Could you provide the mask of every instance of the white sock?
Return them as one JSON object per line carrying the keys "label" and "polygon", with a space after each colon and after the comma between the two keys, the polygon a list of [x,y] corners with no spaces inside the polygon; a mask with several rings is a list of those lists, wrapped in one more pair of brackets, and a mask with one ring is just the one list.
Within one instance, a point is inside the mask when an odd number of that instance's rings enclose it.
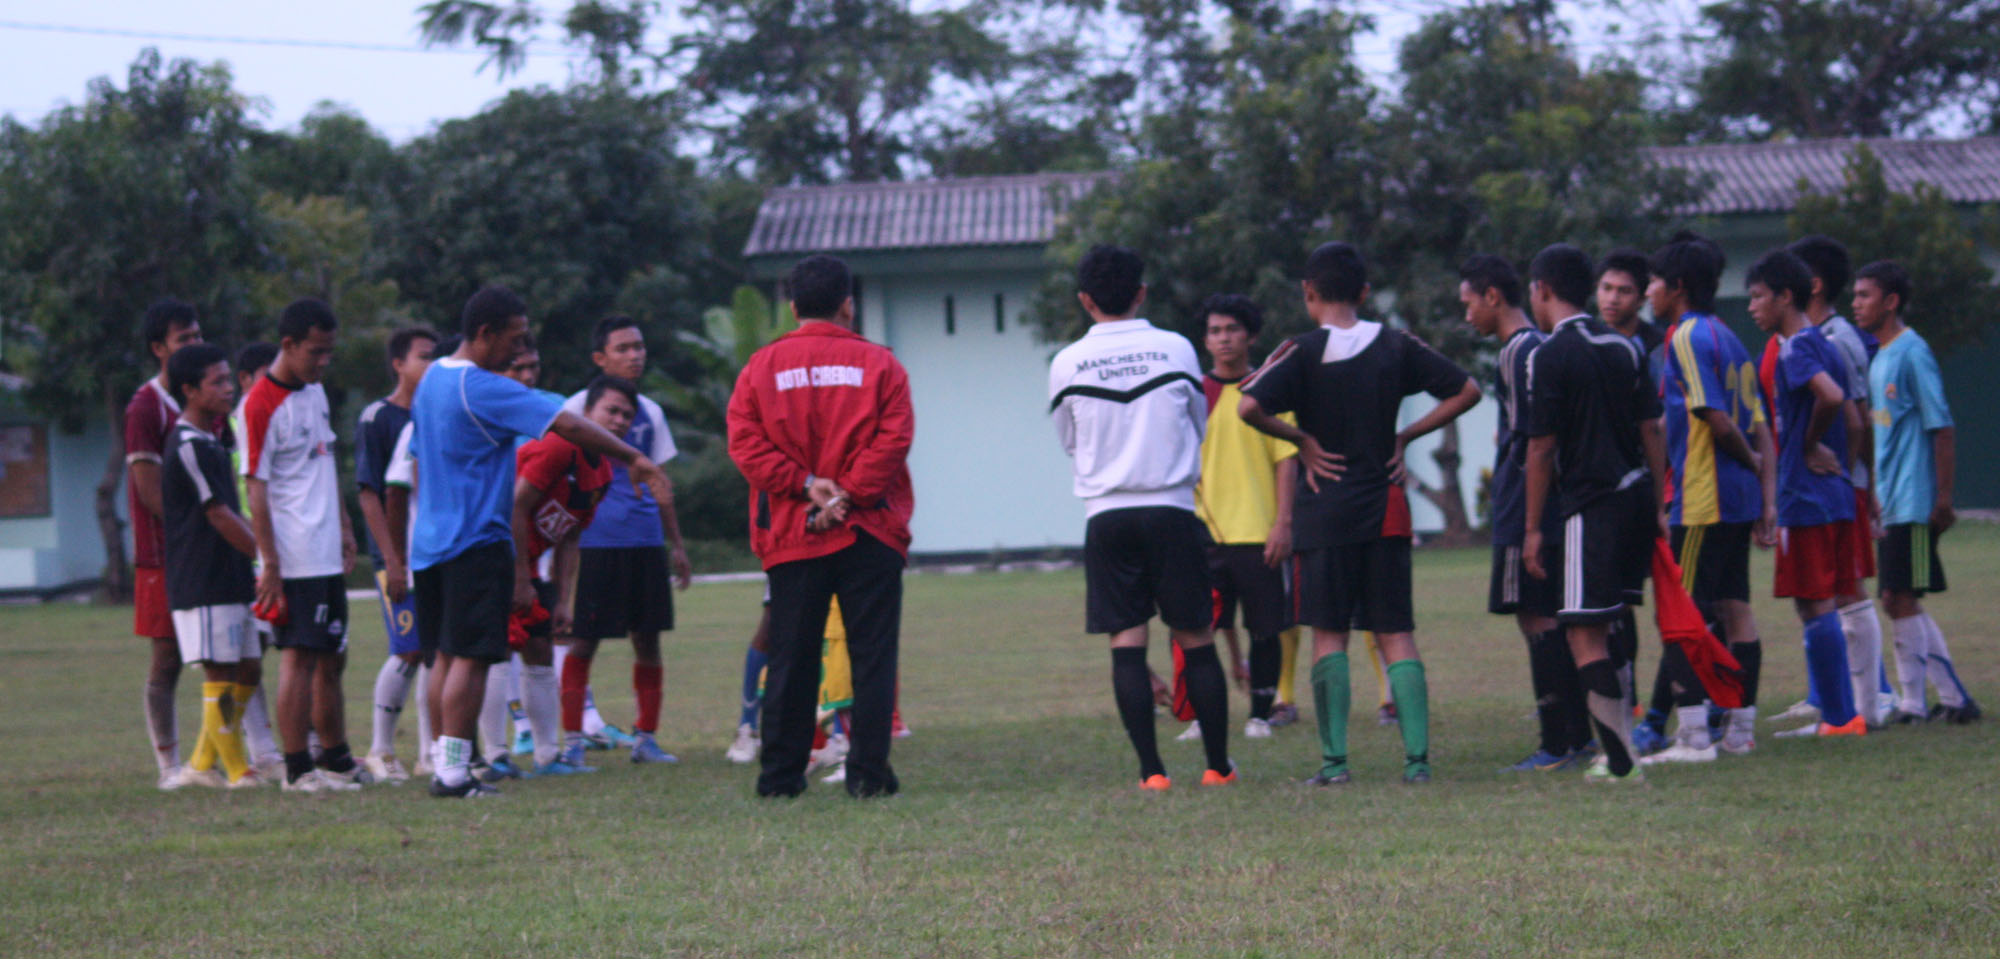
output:
{"label": "white sock", "polygon": [[1928,633],[1919,615],[1892,620],[1898,684],[1901,694],[1900,709],[1920,717],[1926,713],[1926,696],[1927,656],[1930,644]]}
{"label": "white sock", "polygon": [[1865,599],[1838,610],[1847,645],[1851,681],[1854,691],[1856,711],[1869,723],[1876,723],[1879,707],[1879,688],[1878,681],[1882,650],[1880,626],[1873,601]]}
{"label": "white sock", "polygon": [[1727,730],[1732,733],[1739,733],[1746,736],[1754,736],[1754,729],[1757,716],[1757,709],[1756,705],[1751,705],[1727,710]]}
{"label": "white sock", "polygon": [[1678,736],[1683,744],[1694,749],[1704,749],[1712,745],[1707,719],[1709,707],[1705,704],[1676,708],[1676,714],[1679,720]]}
{"label": "white sock", "polygon": [[1927,613],[1920,613],[1914,618],[1922,623],[1928,639],[1928,651],[1926,659],[1926,671],[1931,684],[1937,688],[1939,700],[1945,706],[1955,708],[1963,706],[1970,698],[1959,680],[1944,637],[1939,627]]}
{"label": "white sock", "polygon": [[558,676],[552,666],[524,665],[523,695],[528,722],[534,741],[534,760],[538,768],[554,761],[560,755],[562,742],[560,690]]}
{"label": "white sock", "polygon": [[485,684],[484,699],[478,722],[478,736],[485,757],[491,762],[508,755],[511,745],[506,733],[507,711],[507,691],[505,682],[493,681],[501,677],[489,675],[489,682]]}
{"label": "white sock", "polygon": [[264,687],[260,683],[244,707],[242,723],[246,745],[253,760],[262,758],[282,755],[269,720]]}
{"label": "white sock", "polygon": [[322,750],[321,743],[316,730],[308,728],[307,749],[316,765],[320,757]]}
{"label": "white sock", "polygon": [[398,721],[407,701],[410,684],[416,671],[416,667],[393,655],[387,658],[378,672],[373,693],[373,737],[369,753],[378,756],[394,756]]}
{"label": "white sock", "polygon": [[461,786],[470,779],[470,762],[473,744],[469,740],[441,735],[437,741],[438,758],[435,765],[437,781],[448,787]]}
{"label": "white sock", "polygon": [[154,757],[160,773],[165,774],[175,769],[180,763],[175,695],[177,683],[156,683],[149,679],[145,687],[143,706]]}
{"label": "white sock", "polygon": [[588,736],[596,736],[602,733],[607,724],[595,705],[594,696],[589,687],[585,689],[585,705],[583,713],[583,731]]}
{"label": "white sock", "polygon": [[522,672],[527,668],[519,652],[514,652],[507,664],[507,685],[509,696],[508,704],[510,717],[517,735],[525,729],[529,728],[527,714],[525,710],[525,681]]}
{"label": "white sock", "polygon": [[416,675],[415,688],[417,704],[418,738],[418,762],[434,764],[432,750],[434,743],[432,718],[430,714],[428,691],[430,676],[430,667],[426,665],[419,665]]}

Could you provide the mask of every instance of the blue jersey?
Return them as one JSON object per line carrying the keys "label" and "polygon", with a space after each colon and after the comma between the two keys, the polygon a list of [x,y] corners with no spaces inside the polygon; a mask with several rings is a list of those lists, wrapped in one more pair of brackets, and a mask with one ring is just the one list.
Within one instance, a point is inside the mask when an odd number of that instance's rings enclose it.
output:
{"label": "blue jersey", "polygon": [[1718,449],[1710,427],[1697,413],[1710,408],[1726,414],[1749,444],[1753,427],[1765,422],[1755,368],[1740,340],[1713,314],[1689,313],[1682,316],[1669,337],[1662,390],[1668,462],[1673,487],[1669,522],[1680,527],[1757,521],[1762,512],[1762,492],[1757,472]]}
{"label": "blue jersey", "polygon": [[1926,342],[1913,330],[1906,330],[1879,350],[1869,369],[1871,415],[1874,419],[1877,496],[1883,525],[1927,523],[1935,504],[1936,466],[1930,432],[1953,426],[1937,362]]}
{"label": "blue jersey", "polygon": [[511,540],[511,517],[518,437],[535,437],[545,433],[562,409],[560,402],[499,374],[484,370],[465,360],[449,357],[434,361],[418,386],[412,406],[411,447],[417,466],[417,507],[411,547],[411,570],[426,569],[453,558],[472,547]]}
{"label": "blue jersey", "polygon": [[[1528,437],[1525,431],[1529,409],[1528,393],[1529,357],[1547,336],[1530,324],[1515,332],[1502,347],[1494,372],[1493,393],[1500,405],[1497,423],[1495,462],[1490,484],[1492,538],[1495,545],[1514,546],[1523,543],[1525,522],[1525,459]],[[1544,513],[1550,519],[1560,519],[1553,508]]]}
{"label": "blue jersey", "polygon": [[[386,488],[386,473],[398,438],[403,428],[410,420],[410,410],[391,402],[385,397],[367,405],[359,416],[355,440],[355,481],[358,488],[382,496]],[[381,568],[384,562],[379,545],[371,534],[368,538],[368,550],[377,568]]]}
{"label": "blue jersey", "polygon": [[[650,493],[635,488],[625,463],[614,460],[612,464],[612,481],[597,509],[594,520],[584,530],[579,541],[581,548],[614,548],[659,547],[665,545],[665,536],[658,507]],[[624,441],[655,462],[663,465],[677,454],[662,408],[649,397],[641,396]],[[587,391],[579,391],[564,402],[564,409],[584,416]]]}
{"label": "blue jersey", "polygon": [[1843,411],[1837,410],[1819,442],[1829,448],[1839,460],[1843,471],[1835,476],[1812,472],[1806,465],[1806,433],[1816,402],[1810,381],[1824,373],[1847,400],[1852,398],[1846,390],[1847,365],[1839,349],[1817,328],[1807,322],[1793,337],[1780,338],[1774,376],[1774,427],[1779,451],[1777,505],[1780,525],[1790,527],[1817,526],[1854,518],[1854,494],[1846,474],[1850,466],[1847,429]]}

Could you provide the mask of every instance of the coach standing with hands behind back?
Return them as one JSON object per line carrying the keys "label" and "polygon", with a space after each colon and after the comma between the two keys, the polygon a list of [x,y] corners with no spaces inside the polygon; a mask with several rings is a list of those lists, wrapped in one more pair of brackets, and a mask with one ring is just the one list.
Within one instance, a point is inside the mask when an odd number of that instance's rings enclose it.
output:
{"label": "coach standing with hands behind back", "polygon": [[889,350],[854,333],[855,309],[850,271],[840,259],[816,254],[795,264],[787,283],[798,328],[754,353],[739,377],[728,408],[728,451],[749,482],[750,541],[768,574],[771,598],[770,652],[764,705],[762,767],[756,789],[761,797],[791,797],[803,792],[816,711],[820,653],[831,597],[838,596],[847,632],[855,693],[845,787],[854,798],[894,794],[899,785],[888,761],[897,669],[902,589],[914,495],[906,462],[915,426],[905,371]]}

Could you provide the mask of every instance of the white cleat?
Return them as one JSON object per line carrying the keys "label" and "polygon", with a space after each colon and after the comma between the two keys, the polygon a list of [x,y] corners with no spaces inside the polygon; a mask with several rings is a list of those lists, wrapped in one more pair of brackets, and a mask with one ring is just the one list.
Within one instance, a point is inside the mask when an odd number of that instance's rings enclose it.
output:
{"label": "white cleat", "polygon": [[834,784],[844,783],[846,778],[846,769],[844,763],[836,767],[826,776],[821,780],[823,783]]}
{"label": "white cleat", "polygon": [[249,789],[257,789],[268,785],[274,780],[268,779],[253,766],[241,778],[228,782],[225,788],[230,790]]}
{"label": "white cleat", "polygon": [[[1733,755],[1747,755],[1753,753],[1756,747],[1756,742],[1752,733],[1735,729],[1731,729],[1717,746],[1721,751]],[[1776,735],[1785,735],[1781,733]]]}
{"label": "white cleat", "polygon": [[1695,763],[1716,761],[1719,750],[1712,744],[1702,747],[1695,747],[1685,743],[1677,743],[1668,748],[1640,759],[1643,765],[1660,765],[1672,763]]}
{"label": "white cleat", "polygon": [[761,740],[757,731],[748,723],[739,725],[732,743],[725,752],[725,758],[732,763],[745,764],[755,761],[758,757],[761,749]]}
{"label": "white cleat", "polygon": [[332,776],[322,769],[314,769],[294,780],[283,781],[281,788],[283,792],[306,793],[341,792],[360,791],[361,784]]}
{"label": "white cleat", "polygon": [[278,783],[283,781],[286,772],[282,753],[270,752],[258,757],[252,761],[252,767],[267,783]]}
{"label": "white cleat", "polygon": [[1820,710],[1806,701],[1802,700],[1793,704],[1784,711],[1768,718],[1776,722],[1808,721],[1817,722],[1820,717]]}
{"label": "white cleat", "polygon": [[849,747],[848,737],[842,733],[829,736],[825,747],[810,752],[806,772],[809,773],[841,764],[845,761]]}
{"label": "white cleat", "polygon": [[1253,717],[1246,720],[1242,733],[1243,737],[1247,739],[1267,739],[1272,737],[1272,730],[1268,720]]}
{"label": "white cleat", "polygon": [[1183,742],[1199,741],[1201,738],[1200,724],[1198,720],[1191,723],[1183,732],[1176,736],[1174,741]]}
{"label": "white cleat", "polygon": [[364,766],[377,782],[390,783],[401,783],[410,780],[410,774],[395,756],[382,756],[371,754],[364,758]]}
{"label": "white cleat", "polygon": [[228,780],[222,772],[214,768],[199,771],[184,765],[175,768],[174,781],[171,785],[163,781],[161,789],[171,791],[191,786],[218,789],[228,786]]}
{"label": "white cleat", "polygon": [[1773,734],[1774,738],[1804,738],[1817,736],[1820,723],[1816,721],[1812,721],[1803,726],[1797,728],[1779,731]]}
{"label": "white cleat", "polygon": [[184,781],[185,765],[176,765],[161,772],[157,781],[157,788],[161,791],[175,791],[189,784]]}

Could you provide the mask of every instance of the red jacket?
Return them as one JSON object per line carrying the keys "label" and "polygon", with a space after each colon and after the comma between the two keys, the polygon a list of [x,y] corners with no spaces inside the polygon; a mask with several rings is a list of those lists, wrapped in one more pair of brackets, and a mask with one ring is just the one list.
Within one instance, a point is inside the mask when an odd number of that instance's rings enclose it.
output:
{"label": "red jacket", "polygon": [[[906,373],[891,351],[833,323],[809,321],[754,353],[738,378],[727,410],[729,454],[749,482],[750,543],[765,567],[832,554],[854,543],[860,529],[907,556],[914,499],[907,461],[915,427]],[[804,490],[809,475],[832,480],[850,495],[851,508],[845,525],[817,533],[806,530],[809,499]]]}

